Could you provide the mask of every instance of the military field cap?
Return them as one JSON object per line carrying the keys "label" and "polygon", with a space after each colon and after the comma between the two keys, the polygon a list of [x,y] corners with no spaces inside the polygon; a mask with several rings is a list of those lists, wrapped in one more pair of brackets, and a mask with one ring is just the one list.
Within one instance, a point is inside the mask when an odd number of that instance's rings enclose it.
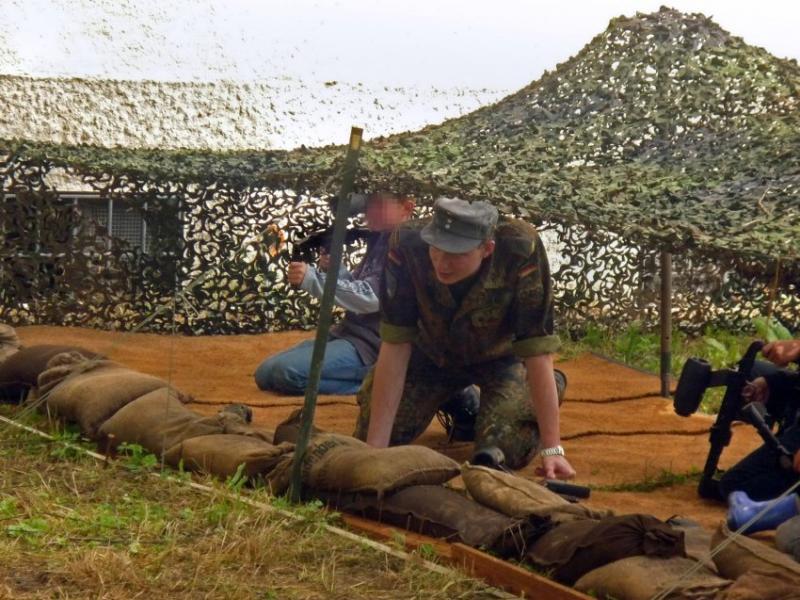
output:
{"label": "military field cap", "polygon": [[420,232],[422,239],[427,243],[446,252],[457,254],[464,253],[472,250],[491,237],[495,229],[498,219],[498,210],[489,203],[484,201],[467,201],[457,198],[440,197],[435,201],[432,221]]}

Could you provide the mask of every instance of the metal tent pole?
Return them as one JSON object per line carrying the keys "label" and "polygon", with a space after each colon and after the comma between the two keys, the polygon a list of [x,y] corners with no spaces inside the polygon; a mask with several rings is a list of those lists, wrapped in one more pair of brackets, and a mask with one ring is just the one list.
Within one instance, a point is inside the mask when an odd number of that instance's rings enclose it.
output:
{"label": "metal tent pole", "polygon": [[670,398],[671,368],[671,357],[672,325],[671,311],[672,307],[672,261],[670,252],[662,249],[660,258],[661,278],[660,321],[660,364],[661,396]]}
{"label": "metal tent pole", "polygon": [[323,361],[329,332],[332,324],[335,293],[343,251],[347,223],[350,207],[350,196],[353,190],[355,174],[362,141],[363,130],[354,126],[351,130],[349,145],[344,164],[342,181],[338,197],[330,255],[330,262],[325,281],[319,312],[319,316],[312,356],[309,376],[302,413],[302,421],[295,449],[291,473],[291,482],[289,492],[290,499],[294,502],[300,501],[302,484],[302,465],[307,449],[314,417]]}

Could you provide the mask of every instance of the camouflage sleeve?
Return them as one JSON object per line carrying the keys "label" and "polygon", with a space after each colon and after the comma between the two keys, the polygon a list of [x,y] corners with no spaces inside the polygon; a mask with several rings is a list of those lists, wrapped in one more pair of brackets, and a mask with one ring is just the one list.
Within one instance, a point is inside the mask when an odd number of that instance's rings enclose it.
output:
{"label": "camouflage sleeve", "polygon": [[380,330],[381,340],[390,343],[403,343],[415,341],[417,334],[418,311],[416,295],[400,242],[401,230],[396,230],[391,236],[384,274],[381,282],[380,293],[380,311],[381,315]]}
{"label": "camouflage sleeve", "polygon": [[552,287],[547,256],[543,243],[538,235],[532,240],[531,255],[519,266],[515,297],[512,310],[514,329],[514,341],[512,345],[513,352],[522,359],[538,355],[554,353],[560,348],[560,340],[554,332],[553,304]]}

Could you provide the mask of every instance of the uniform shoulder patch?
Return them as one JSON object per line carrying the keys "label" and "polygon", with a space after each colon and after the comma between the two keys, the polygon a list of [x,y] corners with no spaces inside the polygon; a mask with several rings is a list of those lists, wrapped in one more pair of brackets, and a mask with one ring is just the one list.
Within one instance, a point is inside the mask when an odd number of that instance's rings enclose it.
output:
{"label": "uniform shoulder patch", "polygon": [[523,278],[535,272],[539,269],[538,265],[534,264],[524,266],[519,272],[518,275],[519,278]]}

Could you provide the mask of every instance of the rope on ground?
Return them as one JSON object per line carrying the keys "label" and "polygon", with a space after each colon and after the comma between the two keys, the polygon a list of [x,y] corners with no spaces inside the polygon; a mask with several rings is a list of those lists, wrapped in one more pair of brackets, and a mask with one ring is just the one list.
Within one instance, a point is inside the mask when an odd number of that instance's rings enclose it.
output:
{"label": "rope on ground", "polygon": [[[264,408],[294,408],[303,406],[303,401],[297,401],[277,402],[267,403],[255,402],[248,400],[247,405],[253,408],[259,409]],[[228,401],[198,400],[192,397],[186,404],[189,405],[194,404],[212,406],[221,406],[235,403]],[[332,406],[337,405],[357,407],[358,405],[355,400],[350,401],[342,400],[322,400],[318,402],[318,406]]]}
{"label": "rope on ground", "polygon": [[660,396],[660,391],[654,391],[645,393],[637,394],[626,396],[619,396],[599,399],[593,398],[579,398],[567,397],[564,402],[575,403],[602,404],[613,403],[636,400],[640,400],[652,398],[663,400],[665,399]]}
{"label": "rope on ground", "polygon": [[701,430],[644,430],[622,431],[591,430],[568,435],[561,435],[561,440],[573,440],[588,437],[600,436],[619,437],[624,437],[650,435],[652,436],[659,435],[692,436],[703,435],[708,434],[709,429],[703,429]]}
{"label": "rope on ground", "polygon": [[794,493],[800,486],[800,479],[779,496],[771,500],[756,514],[728,537],[711,550],[701,561],[698,561],[690,568],[673,582],[672,586],[663,590],[659,593],[653,596],[650,600],[666,600],[678,587],[683,582],[705,567],[705,563],[713,559],[718,554],[737,539],[742,536],[747,529],[772,509],[775,504],[790,494]]}

